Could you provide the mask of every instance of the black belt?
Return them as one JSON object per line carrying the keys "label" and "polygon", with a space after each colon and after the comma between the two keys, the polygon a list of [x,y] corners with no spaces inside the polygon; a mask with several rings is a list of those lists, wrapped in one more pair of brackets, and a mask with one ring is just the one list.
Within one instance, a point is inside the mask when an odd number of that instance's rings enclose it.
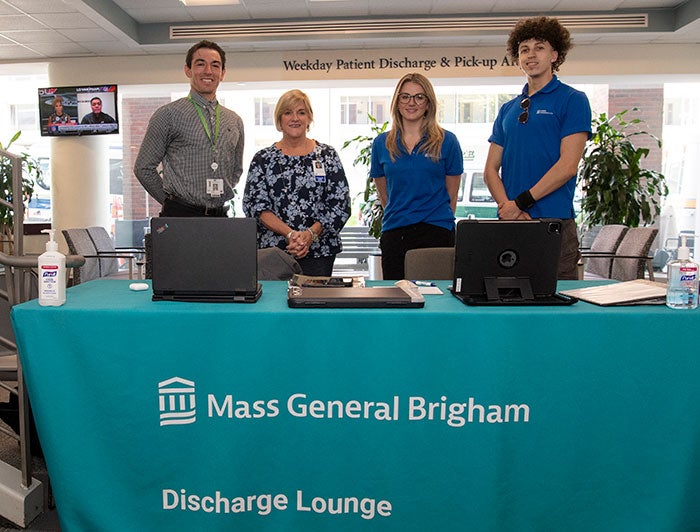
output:
{"label": "black belt", "polygon": [[166,201],[172,202],[186,208],[196,214],[203,216],[220,216],[218,217],[226,216],[228,209],[227,205],[216,207],[199,206],[188,203],[179,198],[172,195],[171,193],[166,196]]}

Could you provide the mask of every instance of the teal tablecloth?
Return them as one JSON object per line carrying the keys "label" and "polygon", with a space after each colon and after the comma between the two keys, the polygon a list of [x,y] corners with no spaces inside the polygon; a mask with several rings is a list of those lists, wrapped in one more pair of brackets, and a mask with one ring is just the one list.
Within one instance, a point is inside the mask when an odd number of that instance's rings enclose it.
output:
{"label": "teal tablecloth", "polygon": [[43,308],[33,301],[14,308],[12,316],[28,387],[64,531],[123,530],[376,531],[682,531],[700,527],[700,353],[697,346],[700,311],[675,311],[662,307],[603,308],[583,303],[570,307],[467,308],[449,294],[428,296],[425,309],[287,309],[284,283],[265,283],[262,299],[256,304],[151,303],[150,292],[130,292],[127,281],[98,280],[70,289],[65,307]]}

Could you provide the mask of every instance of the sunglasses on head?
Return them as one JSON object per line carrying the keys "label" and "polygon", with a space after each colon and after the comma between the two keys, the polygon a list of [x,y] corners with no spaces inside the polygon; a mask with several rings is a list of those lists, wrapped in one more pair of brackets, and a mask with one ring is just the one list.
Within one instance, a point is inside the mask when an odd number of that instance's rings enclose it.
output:
{"label": "sunglasses on head", "polygon": [[522,124],[526,124],[529,118],[530,97],[524,96],[520,103],[520,106],[523,111],[518,117],[518,121]]}

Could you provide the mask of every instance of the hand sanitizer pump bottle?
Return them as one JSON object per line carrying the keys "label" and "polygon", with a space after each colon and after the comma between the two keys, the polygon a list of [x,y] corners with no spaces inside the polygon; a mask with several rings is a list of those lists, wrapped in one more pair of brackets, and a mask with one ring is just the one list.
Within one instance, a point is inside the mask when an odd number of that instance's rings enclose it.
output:
{"label": "hand sanitizer pump bottle", "polygon": [[690,260],[689,249],[686,244],[686,237],[684,234],[681,238],[681,245],[678,249],[678,259],[668,262],[668,277],[667,296],[666,303],[668,307],[675,309],[695,309],[698,305],[698,287],[699,283],[698,272],[698,264]]}
{"label": "hand sanitizer pump bottle", "polygon": [[66,259],[64,255],[58,251],[58,245],[55,239],[55,229],[46,229],[41,232],[49,234],[49,240],[46,245],[46,251],[38,257],[39,287],[39,304],[43,306],[59,306],[64,304],[66,300]]}

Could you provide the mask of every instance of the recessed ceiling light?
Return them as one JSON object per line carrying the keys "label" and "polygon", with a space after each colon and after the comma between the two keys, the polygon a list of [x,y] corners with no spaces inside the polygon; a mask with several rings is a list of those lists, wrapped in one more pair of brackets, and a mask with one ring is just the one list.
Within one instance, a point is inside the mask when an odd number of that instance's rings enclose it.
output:
{"label": "recessed ceiling light", "polygon": [[226,5],[230,5],[239,4],[241,0],[179,0],[186,6],[203,6]]}

